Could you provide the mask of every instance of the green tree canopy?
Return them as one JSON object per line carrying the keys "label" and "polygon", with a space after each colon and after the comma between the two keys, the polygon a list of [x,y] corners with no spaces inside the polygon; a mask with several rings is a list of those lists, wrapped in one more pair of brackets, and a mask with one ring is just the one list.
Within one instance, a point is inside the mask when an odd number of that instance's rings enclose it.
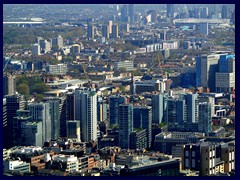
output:
{"label": "green tree canopy", "polygon": [[27,83],[22,83],[18,85],[17,88],[18,93],[22,95],[29,95],[29,87]]}

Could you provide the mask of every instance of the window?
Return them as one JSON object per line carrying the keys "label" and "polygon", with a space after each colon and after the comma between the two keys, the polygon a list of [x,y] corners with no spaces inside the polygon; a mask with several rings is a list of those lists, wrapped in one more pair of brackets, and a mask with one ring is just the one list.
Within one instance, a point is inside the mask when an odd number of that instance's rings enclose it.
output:
{"label": "window", "polygon": [[195,157],[195,151],[192,151],[192,157]]}

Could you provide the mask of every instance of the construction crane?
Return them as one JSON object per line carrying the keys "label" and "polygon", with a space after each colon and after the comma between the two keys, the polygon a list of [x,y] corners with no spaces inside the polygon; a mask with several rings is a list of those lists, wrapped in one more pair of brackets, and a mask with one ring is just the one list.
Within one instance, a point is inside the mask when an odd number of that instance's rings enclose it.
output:
{"label": "construction crane", "polygon": [[158,62],[158,66],[160,70],[160,73],[162,77],[162,79],[166,79],[166,76],[163,70],[162,65],[162,60],[161,62],[162,58],[162,54],[160,53],[158,53],[157,56],[157,58],[156,58]]}
{"label": "construction crane", "polygon": [[8,64],[11,60],[11,59],[14,55],[14,52],[9,58],[6,63],[3,69],[3,73],[4,72]]}

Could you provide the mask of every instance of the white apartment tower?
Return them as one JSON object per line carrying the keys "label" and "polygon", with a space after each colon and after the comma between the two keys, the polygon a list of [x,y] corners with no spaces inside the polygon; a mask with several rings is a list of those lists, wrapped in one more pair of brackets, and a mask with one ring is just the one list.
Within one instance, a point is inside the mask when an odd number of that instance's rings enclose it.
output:
{"label": "white apartment tower", "polygon": [[81,140],[84,142],[87,142],[91,140],[96,140],[97,138],[97,95],[96,95],[94,90],[92,89],[83,88],[79,90],[76,90],[75,93],[75,120],[80,121]]}

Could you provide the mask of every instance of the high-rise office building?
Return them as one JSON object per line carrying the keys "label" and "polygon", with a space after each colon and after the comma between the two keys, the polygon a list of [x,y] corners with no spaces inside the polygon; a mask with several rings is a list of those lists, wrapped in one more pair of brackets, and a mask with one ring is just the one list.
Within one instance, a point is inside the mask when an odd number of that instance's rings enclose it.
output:
{"label": "high-rise office building", "polygon": [[66,94],[66,117],[67,115],[66,119],[69,120],[75,120],[75,97],[74,93],[70,92]]}
{"label": "high-rise office building", "polygon": [[51,139],[58,139],[60,135],[60,112],[59,108],[60,102],[59,100],[50,100],[46,102],[49,103],[50,110],[51,122]]}
{"label": "high-rise office building", "polygon": [[180,125],[186,122],[187,120],[187,108],[186,101],[183,97],[182,99],[178,99],[176,102],[176,111],[177,115],[176,117],[176,121],[178,124],[179,125]]}
{"label": "high-rise office building", "polygon": [[112,28],[113,22],[111,21],[108,22],[109,30],[109,34],[112,34]]}
{"label": "high-rise office building", "polygon": [[128,5],[124,4],[121,9],[121,21],[128,22],[131,20],[127,18],[130,17],[128,15],[129,11],[128,13],[128,7],[129,9]]}
{"label": "high-rise office building", "polygon": [[200,23],[199,27],[200,25],[199,32],[202,36],[203,35],[207,36],[208,34],[208,23]]}
{"label": "high-rise office building", "polygon": [[95,27],[92,25],[88,25],[87,32],[87,37],[93,39],[94,39],[94,35],[95,35],[94,31]]}
{"label": "high-rise office building", "polygon": [[110,121],[110,125],[117,124],[119,124],[119,105],[124,103],[126,98],[122,96],[110,96],[109,99],[109,113]]}
{"label": "high-rise office building", "polygon": [[42,130],[42,121],[25,121],[27,122],[22,122],[21,127],[21,137],[20,135],[21,141],[21,145],[24,146],[38,146],[42,147],[44,142],[41,140],[43,140],[42,135],[43,137]]}
{"label": "high-rise office building", "polygon": [[106,101],[106,99],[105,101],[102,97],[98,97],[97,108],[98,118],[98,122],[100,122],[104,121],[109,120],[108,117],[109,107]]}
{"label": "high-rise office building", "polygon": [[[2,131],[3,135],[6,134],[7,134],[7,109],[6,102],[6,98],[3,98],[3,133]],[[3,138],[3,147],[7,147],[4,145],[6,145],[7,139],[8,138]]]}
{"label": "high-rise office building", "polygon": [[107,25],[103,25],[102,28],[102,37],[109,38],[109,26]]}
{"label": "high-rise office building", "polygon": [[164,103],[163,98],[163,94],[155,94],[153,95],[152,96],[152,116],[153,114],[152,122],[156,124],[158,124],[162,122],[163,122],[163,107]]}
{"label": "high-rise office building", "polygon": [[168,18],[173,17],[174,17],[174,4],[168,4],[166,5],[167,7],[167,16]]}
{"label": "high-rise office building", "polygon": [[200,17],[203,18],[208,18],[208,7],[203,7],[202,6],[201,11]]}
{"label": "high-rise office building", "polygon": [[211,55],[202,55],[201,57],[197,57],[196,62],[196,80],[197,86],[200,86],[205,88],[209,88],[211,92],[215,92],[215,82],[216,72],[218,72],[218,62],[220,55],[218,54],[215,54]]}
{"label": "high-rise office building", "polygon": [[135,11],[134,4],[129,4],[128,7],[128,14],[130,18],[130,22],[134,22],[136,20],[134,19]]}
{"label": "high-rise office building", "polygon": [[209,134],[212,130],[212,120],[211,107],[211,103],[207,102],[200,102],[199,105],[199,114],[198,127],[198,131],[204,133],[205,133],[206,136],[210,135]]}
{"label": "high-rise office building", "polygon": [[223,19],[227,19],[228,17],[228,6],[227,5],[223,5],[221,11],[221,18]]}
{"label": "high-rise office building", "polygon": [[59,34],[58,36],[51,39],[51,43],[53,48],[55,48],[59,49],[63,48],[63,39]]}
{"label": "high-rise office building", "polygon": [[152,135],[152,108],[150,107],[146,107],[142,106],[144,107],[135,107],[133,110],[133,127],[135,128],[139,128],[146,129],[147,146],[145,147],[149,148],[151,147]]}
{"label": "high-rise office building", "polygon": [[133,131],[133,108],[132,104],[123,104],[119,105],[119,145],[122,149],[126,149],[130,148],[130,135]]}
{"label": "high-rise office building", "polygon": [[187,122],[190,123],[194,123],[198,122],[198,102],[199,104],[197,97],[198,99],[198,94],[187,94],[183,96],[185,96],[185,97],[187,108]]}
{"label": "high-rise office building", "polygon": [[201,14],[200,9],[199,7],[195,7],[194,10],[194,18],[200,18],[200,12]]}
{"label": "high-rise office building", "polygon": [[219,72],[216,73],[216,78],[215,82],[216,86],[216,92],[222,93],[223,92],[227,93],[232,92],[234,91],[235,87],[235,55],[221,55],[219,61]]}
{"label": "high-rise office building", "polygon": [[9,148],[13,146],[13,140],[14,142],[13,136],[14,118],[16,115],[17,110],[25,108],[24,107],[24,105],[23,96],[15,95],[9,95],[7,96],[6,97],[6,111],[7,119],[6,128],[7,132],[8,133],[4,134],[4,147],[5,147]]}
{"label": "high-rise office building", "polygon": [[69,138],[77,141],[78,142],[82,141],[81,140],[80,135],[80,122],[75,120],[68,120],[67,123],[67,138]]}
{"label": "high-rise office building", "polygon": [[32,120],[37,121],[41,121],[42,123],[42,142],[46,142],[50,140],[51,140],[52,136],[51,138],[52,129],[53,129],[51,120],[50,107],[49,103],[45,103],[41,102],[39,103],[32,103],[28,105],[28,109],[30,110],[30,115],[32,116]]}
{"label": "high-rise office building", "polygon": [[138,129],[134,130],[131,134],[130,132],[130,139],[129,148],[132,149],[136,150],[139,149],[146,149],[148,147],[147,142],[147,134],[146,129]]}
{"label": "high-rise office building", "polygon": [[118,25],[114,24],[116,25],[112,25],[112,38],[118,38],[119,37],[118,33],[119,29],[118,31]]}
{"label": "high-rise office building", "polygon": [[97,96],[94,90],[95,89],[91,89],[83,88],[84,89],[76,90],[75,93],[75,120],[80,121],[81,140],[84,142],[87,142],[91,140],[97,140]]}
{"label": "high-rise office building", "polygon": [[32,55],[41,55],[40,50],[40,45],[38,44],[33,44],[31,49],[32,53]]}
{"label": "high-rise office building", "polygon": [[130,24],[127,23],[125,26],[125,29],[127,33],[130,32]]}
{"label": "high-rise office building", "polygon": [[3,95],[14,95],[16,92],[16,85],[15,76],[10,74],[4,74],[3,77]]}

